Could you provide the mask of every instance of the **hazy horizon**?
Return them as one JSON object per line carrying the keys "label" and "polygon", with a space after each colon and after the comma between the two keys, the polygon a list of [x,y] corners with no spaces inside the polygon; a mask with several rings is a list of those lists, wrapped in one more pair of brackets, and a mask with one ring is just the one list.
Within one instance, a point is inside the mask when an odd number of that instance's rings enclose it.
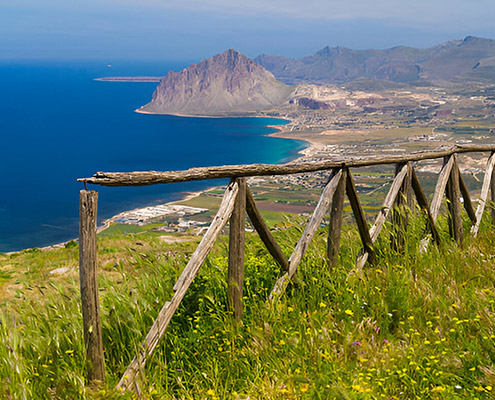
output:
{"label": "hazy horizon", "polygon": [[424,48],[451,40],[461,39],[469,35],[495,39],[495,27],[491,17],[495,11],[495,2],[480,0],[470,4],[457,0],[420,1],[400,4],[391,0],[381,0],[372,4],[364,0],[340,1],[309,0],[304,2],[272,0],[269,4],[256,0],[238,4],[220,0],[171,0],[164,4],[156,0],[120,0],[89,0],[80,4],[67,3],[61,0],[48,0],[42,4],[33,0],[25,0],[16,4],[4,0],[0,0],[0,61],[31,60],[104,60],[110,63],[114,60],[168,61],[193,62],[206,58],[231,47],[253,58],[263,53],[281,55],[296,58],[311,54],[326,46],[339,46],[357,49],[383,49],[401,45]]}

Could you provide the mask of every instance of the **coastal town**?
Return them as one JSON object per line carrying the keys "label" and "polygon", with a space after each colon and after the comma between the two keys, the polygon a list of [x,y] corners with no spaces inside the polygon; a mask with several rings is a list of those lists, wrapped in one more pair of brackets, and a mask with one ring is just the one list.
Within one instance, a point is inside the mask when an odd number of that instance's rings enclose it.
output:
{"label": "coastal town", "polygon": [[[416,89],[357,90],[341,85],[299,85],[291,101],[286,106],[260,113],[260,116],[280,118],[287,120],[288,124],[272,126],[275,131],[271,136],[305,141],[307,145],[293,162],[306,161],[341,160],[351,157],[406,154],[412,151],[437,149],[448,146],[473,143],[484,144],[493,142],[495,119],[495,102],[490,92],[484,93],[482,87],[454,88],[420,87]],[[158,231],[170,234],[201,234],[208,225],[220,200],[222,188],[213,188],[192,195],[179,202],[148,207],[121,213],[106,221],[103,226],[118,225],[125,231],[125,225],[141,226],[155,224]],[[266,178],[250,178],[248,182],[260,204],[260,208],[270,212],[305,214],[311,212],[321,190],[328,178],[328,173],[318,172]],[[370,168],[356,175],[356,185],[370,207],[379,206],[380,198],[393,178],[393,170],[378,170]],[[463,172],[467,173],[474,188],[481,178],[487,158],[479,156],[461,156],[460,167]],[[441,161],[423,161],[417,169],[427,181],[441,169]],[[297,191],[304,191],[305,199],[298,198]]]}

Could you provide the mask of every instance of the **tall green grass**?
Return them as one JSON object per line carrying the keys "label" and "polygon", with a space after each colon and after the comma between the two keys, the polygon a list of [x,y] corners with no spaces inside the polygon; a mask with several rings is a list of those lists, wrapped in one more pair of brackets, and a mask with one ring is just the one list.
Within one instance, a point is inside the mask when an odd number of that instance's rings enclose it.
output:
{"label": "tall green grass", "polygon": [[[461,249],[444,234],[441,247],[431,245],[427,253],[417,251],[426,227],[422,218],[412,217],[408,226],[406,248],[397,253],[390,244],[392,230],[387,225],[377,245],[378,262],[359,271],[355,269],[355,260],[360,250],[358,233],[351,225],[344,226],[339,266],[329,267],[325,260],[326,230],[322,228],[316,236],[286,293],[271,304],[265,300],[281,272],[255,235],[249,233],[246,251],[243,323],[236,324],[229,310],[227,295],[227,239],[221,238],[194,281],[156,351],[146,365],[141,384],[144,399],[200,399],[490,399],[495,391],[495,246],[492,227],[485,222],[477,239],[467,238]],[[144,233],[132,239],[147,246],[128,246],[125,255],[111,263],[112,237],[105,237],[99,246],[106,263],[100,274],[101,303],[107,382],[102,388],[87,387],[77,279],[50,285],[40,293],[5,302],[1,312],[0,337],[0,397],[18,399],[133,398],[133,393],[120,394],[113,389],[140,345],[161,307],[173,294],[172,287],[195,247],[186,243],[171,248],[161,247],[152,235]],[[274,233],[288,255],[303,230],[293,226]]]}

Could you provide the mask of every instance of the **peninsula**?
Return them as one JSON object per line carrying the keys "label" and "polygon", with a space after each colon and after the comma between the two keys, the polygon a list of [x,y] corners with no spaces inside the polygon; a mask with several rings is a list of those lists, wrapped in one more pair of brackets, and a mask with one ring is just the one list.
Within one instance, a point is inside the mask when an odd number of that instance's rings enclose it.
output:
{"label": "peninsula", "polygon": [[162,78],[163,77],[149,76],[119,76],[115,77],[104,77],[93,79],[96,81],[101,81],[122,82],[160,82]]}

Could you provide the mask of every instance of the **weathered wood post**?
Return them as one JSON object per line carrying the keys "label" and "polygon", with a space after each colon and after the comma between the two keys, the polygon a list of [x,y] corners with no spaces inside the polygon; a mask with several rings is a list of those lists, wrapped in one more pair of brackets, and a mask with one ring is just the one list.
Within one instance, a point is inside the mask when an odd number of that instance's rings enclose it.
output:
{"label": "weathered wood post", "polygon": [[79,242],[79,261],[80,283],[81,298],[83,318],[83,327],[87,361],[88,378],[90,382],[104,382],[105,378],[105,369],[102,339],[99,300],[99,295],[97,279],[97,254],[96,241],[97,219],[97,209],[98,193],[94,191],[81,190],[80,193],[80,202],[79,207],[80,219]]}
{"label": "weathered wood post", "polygon": [[245,226],[246,216],[246,182],[245,178],[235,178],[239,186],[239,191],[236,198],[234,208],[230,220],[229,251],[228,274],[228,289],[230,302],[236,321],[241,321],[243,309],[242,303],[243,291],[244,269]]}
{"label": "weathered wood post", "polygon": [[418,204],[423,210],[426,214],[429,227],[433,238],[436,244],[440,244],[440,237],[435,224],[436,219],[432,213],[426,196],[422,188],[418,178],[413,167],[410,171],[412,178],[412,188],[416,197]]}
{"label": "weathered wood post", "polygon": [[[451,156],[453,159],[453,167],[452,167],[447,185],[446,192],[448,201],[449,219],[449,229],[451,237],[455,239],[462,246],[463,239],[462,209],[460,199],[461,195],[460,190],[459,176],[457,164],[457,157],[455,153]],[[449,162],[447,156],[445,159],[445,163]]]}
{"label": "weathered wood post", "polygon": [[134,389],[139,394],[138,376],[145,366],[147,359],[154,351],[158,345],[159,341],[165,333],[168,326],[175,312],[180,305],[185,295],[193,280],[199,271],[202,264],[211,250],[232,213],[239,188],[237,182],[231,182],[226,189],[225,193],[217,213],[198,246],[176,282],[173,289],[175,293],[171,299],[164,304],[147,335],[144,345],[138,349],[138,352],[127,368],[117,386],[117,390],[125,390]]}
{"label": "weathered wood post", "polygon": [[[412,161],[407,163],[407,173],[395,202],[395,207],[392,213],[392,245],[395,250],[399,252],[403,252],[405,247],[406,240],[405,233],[408,223],[408,211],[412,209],[413,198],[412,197]],[[395,165],[395,175],[397,176],[400,172],[405,164],[403,162]]]}
{"label": "weathered wood post", "polygon": [[[491,211],[492,223],[494,223],[495,225],[495,169],[493,169],[491,175],[490,188],[491,196],[490,194],[491,206]],[[491,157],[495,156],[495,152],[491,152]]]}
{"label": "weathered wood post", "polygon": [[246,208],[247,214],[251,222],[265,246],[275,260],[281,267],[284,272],[289,271],[289,264],[287,258],[271,233],[257,207],[253,196],[247,184],[246,187]]}
{"label": "weathered wood post", "polygon": [[[357,225],[359,234],[364,248],[364,252],[368,253],[367,259],[373,265],[376,261],[376,256],[374,251],[373,242],[370,235],[365,215],[359,199],[352,175],[347,167],[343,170],[345,170],[347,174],[346,185],[346,193],[350,203]],[[358,264],[361,264],[365,265],[362,262]],[[362,268],[362,265],[359,267]]]}
{"label": "weathered wood post", "polygon": [[[346,170],[342,170],[342,174],[335,192],[333,196],[332,204],[330,210],[329,231],[327,245],[327,254],[329,266],[336,266],[338,262],[338,257],[340,249],[342,218],[344,205],[347,174]],[[336,169],[332,175],[332,177],[337,171]]]}
{"label": "weathered wood post", "polygon": [[485,174],[481,191],[480,196],[480,201],[477,208],[475,217],[476,223],[472,226],[471,231],[473,238],[477,236],[484,211],[488,197],[491,186],[492,188],[491,190],[492,196],[495,191],[492,185],[494,176],[495,158],[495,152],[492,152],[487,162]]}

